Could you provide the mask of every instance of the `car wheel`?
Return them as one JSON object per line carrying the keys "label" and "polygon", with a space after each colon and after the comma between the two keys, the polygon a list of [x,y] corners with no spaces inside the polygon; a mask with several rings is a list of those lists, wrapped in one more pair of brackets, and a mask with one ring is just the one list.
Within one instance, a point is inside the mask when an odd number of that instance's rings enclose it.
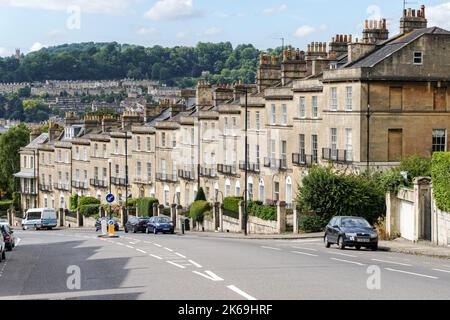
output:
{"label": "car wheel", "polygon": [[8,250],[6,251],[10,251],[9,252],[13,250],[13,249],[12,245],[8,245],[6,249]]}
{"label": "car wheel", "polygon": [[338,245],[340,249],[340,250],[344,250],[346,246],[345,245],[343,238],[344,237],[339,237],[338,241]]}
{"label": "car wheel", "polygon": [[357,251],[361,250],[362,247],[358,245],[359,246],[355,246],[356,250],[359,250]]}
{"label": "car wheel", "polygon": [[154,228],[153,231],[153,232],[156,236],[158,233],[157,228]]}
{"label": "car wheel", "polygon": [[128,230],[125,226],[124,231],[126,233],[128,233]]}
{"label": "car wheel", "polygon": [[137,233],[137,227],[134,227],[133,229],[133,233]]}
{"label": "car wheel", "polygon": [[326,235],[324,239],[325,245],[326,248],[330,248],[331,246],[331,244],[328,240],[328,236]]}
{"label": "car wheel", "polygon": [[378,244],[372,247],[371,248],[372,251],[378,251]]}
{"label": "car wheel", "polygon": [[145,233],[148,234],[150,234],[150,232],[149,228],[146,228],[146,229]]}
{"label": "car wheel", "polygon": [[6,260],[6,251],[3,251],[2,255],[2,259],[5,260]]}

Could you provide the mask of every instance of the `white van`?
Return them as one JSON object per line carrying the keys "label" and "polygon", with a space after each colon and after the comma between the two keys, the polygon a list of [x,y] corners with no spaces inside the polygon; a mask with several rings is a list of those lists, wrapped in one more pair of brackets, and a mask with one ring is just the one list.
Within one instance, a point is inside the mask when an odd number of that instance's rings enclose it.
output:
{"label": "white van", "polygon": [[37,230],[44,228],[50,230],[57,226],[57,215],[55,209],[47,208],[40,209],[29,209],[26,214],[22,222],[22,226],[23,230],[30,229],[28,228],[33,228]]}

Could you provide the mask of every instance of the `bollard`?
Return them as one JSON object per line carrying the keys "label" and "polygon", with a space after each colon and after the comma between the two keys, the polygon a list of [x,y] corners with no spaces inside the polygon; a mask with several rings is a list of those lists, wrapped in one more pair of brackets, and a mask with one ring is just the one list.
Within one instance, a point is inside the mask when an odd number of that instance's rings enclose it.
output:
{"label": "bollard", "polygon": [[180,221],[181,231],[184,236],[185,233],[185,219],[181,217],[180,216]]}

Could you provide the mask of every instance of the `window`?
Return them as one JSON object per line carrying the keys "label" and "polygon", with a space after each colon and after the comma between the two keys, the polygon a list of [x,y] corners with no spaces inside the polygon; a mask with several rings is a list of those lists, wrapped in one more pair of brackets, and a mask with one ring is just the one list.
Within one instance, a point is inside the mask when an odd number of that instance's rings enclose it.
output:
{"label": "window", "polygon": [[138,136],[136,139],[136,148],[139,152],[141,149],[141,137]]}
{"label": "window", "polygon": [[161,133],[161,146],[164,147],[165,147],[166,143],[166,133],[162,132],[164,133]]}
{"label": "window", "polygon": [[167,168],[166,165],[166,160],[161,160],[161,166],[160,170],[161,168],[161,173],[165,175],[166,173]]}
{"label": "window", "polygon": [[305,136],[304,134],[300,134],[299,137],[299,154],[300,154],[303,159],[305,155]]}
{"label": "window", "polygon": [[256,130],[260,130],[260,112],[258,111],[256,112],[255,113],[255,124]]}
{"label": "window", "polygon": [[88,160],[88,149],[86,146],[83,150],[84,154],[83,152],[83,160],[86,161]]}
{"label": "window", "polygon": [[284,169],[285,168],[287,167],[287,141],[283,140],[281,143],[281,165]]}
{"label": "window", "polygon": [[98,167],[94,167],[94,179],[97,180],[99,179],[99,169]]}
{"label": "window", "polygon": [[422,65],[423,61],[423,53],[421,52],[414,52],[413,61],[414,64],[417,65]]}
{"label": "window", "polygon": [[50,165],[52,164],[52,155],[50,154],[48,154],[47,160],[47,164]]}
{"label": "window", "polygon": [[120,167],[117,163],[115,166],[115,173],[116,177],[119,177],[120,175]]}
{"label": "window", "polygon": [[259,164],[260,162],[260,145],[256,145],[256,164]]}
{"label": "window", "polygon": [[136,173],[137,177],[140,177],[142,173],[142,167],[141,162],[138,161],[136,164]]}
{"label": "window", "polygon": [[236,117],[232,117],[232,134],[235,136],[237,133],[237,119]]}
{"label": "window", "polygon": [[337,89],[336,87],[332,87],[330,93],[330,110],[333,111],[337,111],[338,107],[337,94]]}
{"label": "window", "polygon": [[345,160],[348,161],[352,161],[353,157],[352,158],[353,148],[353,138],[352,129],[350,128],[348,128],[345,130],[346,134],[346,151]]}
{"label": "window", "polygon": [[271,124],[274,125],[276,124],[276,108],[275,104],[272,104],[271,107]]}
{"label": "window", "polygon": [[216,138],[216,123],[212,123],[211,126],[211,138],[215,140]]}
{"label": "window", "polygon": [[247,112],[247,122],[246,126],[247,124],[247,129],[250,129],[251,127],[251,113],[249,112]]}
{"label": "window", "polygon": [[279,201],[280,197],[280,193],[279,182],[274,182],[274,197],[276,197],[272,200]]}
{"label": "window", "polygon": [[34,167],[34,157],[30,157],[30,168],[33,169]]}
{"label": "window", "polygon": [[316,163],[318,162],[318,136],[316,135],[312,135],[312,150],[313,162]]}
{"label": "window", "polygon": [[60,171],[58,171],[58,183],[60,183],[61,185],[62,179],[62,172]]}
{"label": "window", "polygon": [[194,143],[195,137],[195,129],[193,128],[191,128],[191,136],[190,134],[191,138],[191,145],[195,144]]}
{"label": "window", "polygon": [[173,177],[177,177],[177,162],[175,159],[172,163],[172,173]]}
{"label": "window", "polygon": [[146,148],[149,153],[151,150],[151,139],[152,138],[148,137],[146,139]]}
{"label": "window", "polygon": [[272,139],[271,142],[271,149],[270,147],[271,153],[271,158],[274,159],[275,159],[276,155],[276,140]]}
{"label": "window", "polygon": [[99,150],[98,145],[97,143],[95,144],[94,145],[94,157],[98,157],[98,148]]}
{"label": "window", "polygon": [[306,118],[306,101],[305,97],[300,97],[299,108],[299,117],[302,118]]}
{"label": "window", "polygon": [[75,181],[80,181],[80,173],[79,169],[76,169],[75,174]]}
{"label": "window", "polygon": [[114,148],[114,153],[117,154],[119,153],[119,142],[118,140],[114,140],[114,145],[115,143]]}
{"label": "window", "polygon": [[227,135],[228,133],[228,119],[226,116],[224,119],[224,135]]}
{"label": "window", "polygon": [[345,110],[348,111],[352,111],[352,98],[353,100],[352,93],[352,87],[348,87],[350,86],[346,87],[346,99]]}
{"label": "window", "polygon": [[87,183],[88,177],[88,172],[89,171],[85,170],[84,170],[83,174],[84,172],[83,179],[84,177],[84,182]]}
{"label": "window", "polygon": [[102,174],[103,179],[107,179],[107,168],[103,168],[103,176]]}
{"label": "window", "polygon": [[80,153],[78,145],[75,149],[75,160],[79,160],[80,158]]}
{"label": "window", "polygon": [[432,152],[446,152],[447,150],[447,131],[444,129],[434,129],[432,135]]}
{"label": "window", "polygon": [[107,145],[105,144],[103,144],[103,157],[106,158],[107,158]]}
{"label": "window", "polygon": [[331,140],[330,138],[331,146],[330,144],[331,151],[331,158],[334,160],[338,159],[337,158],[337,128],[331,128],[330,131]]}
{"label": "window", "polygon": [[284,104],[282,106],[282,121],[281,119],[282,125],[287,125],[287,106],[288,105]]}
{"label": "window", "polygon": [[313,96],[312,99],[312,117],[316,119],[317,117],[318,119],[318,98],[317,96]]}
{"label": "window", "polygon": [[[57,161],[60,162],[62,161],[62,152],[63,151],[59,150],[57,152]],[[25,163],[26,161],[26,156],[25,158]]]}
{"label": "window", "polygon": [[172,136],[172,147],[175,148],[176,148],[177,143],[176,139],[176,135],[174,133]]}

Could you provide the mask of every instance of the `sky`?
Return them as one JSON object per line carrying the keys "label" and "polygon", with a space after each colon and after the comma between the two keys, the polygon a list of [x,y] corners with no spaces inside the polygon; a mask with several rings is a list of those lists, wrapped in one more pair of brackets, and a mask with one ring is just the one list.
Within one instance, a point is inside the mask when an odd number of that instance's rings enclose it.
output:
{"label": "sky", "polygon": [[[107,42],[111,41],[148,46],[159,45],[172,47],[178,45],[194,46],[199,42],[213,42],[230,41],[233,45],[250,43],[261,50],[281,46],[283,37],[287,44],[304,49],[308,43],[315,41],[328,42],[335,34],[352,34],[355,38],[360,36],[364,20],[386,18],[392,35],[398,33],[399,23],[403,8],[403,0],[343,0],[339,1],[323,0],[0,0],[0,56],[9,56],[17,48],[26,53],[45,47],[67,43],[90,42]],[[450,1],[436,0],[411,1],[406,7],[419,8],[422,3],[427,6],[426,13],[430,25],[450,29]]]}

